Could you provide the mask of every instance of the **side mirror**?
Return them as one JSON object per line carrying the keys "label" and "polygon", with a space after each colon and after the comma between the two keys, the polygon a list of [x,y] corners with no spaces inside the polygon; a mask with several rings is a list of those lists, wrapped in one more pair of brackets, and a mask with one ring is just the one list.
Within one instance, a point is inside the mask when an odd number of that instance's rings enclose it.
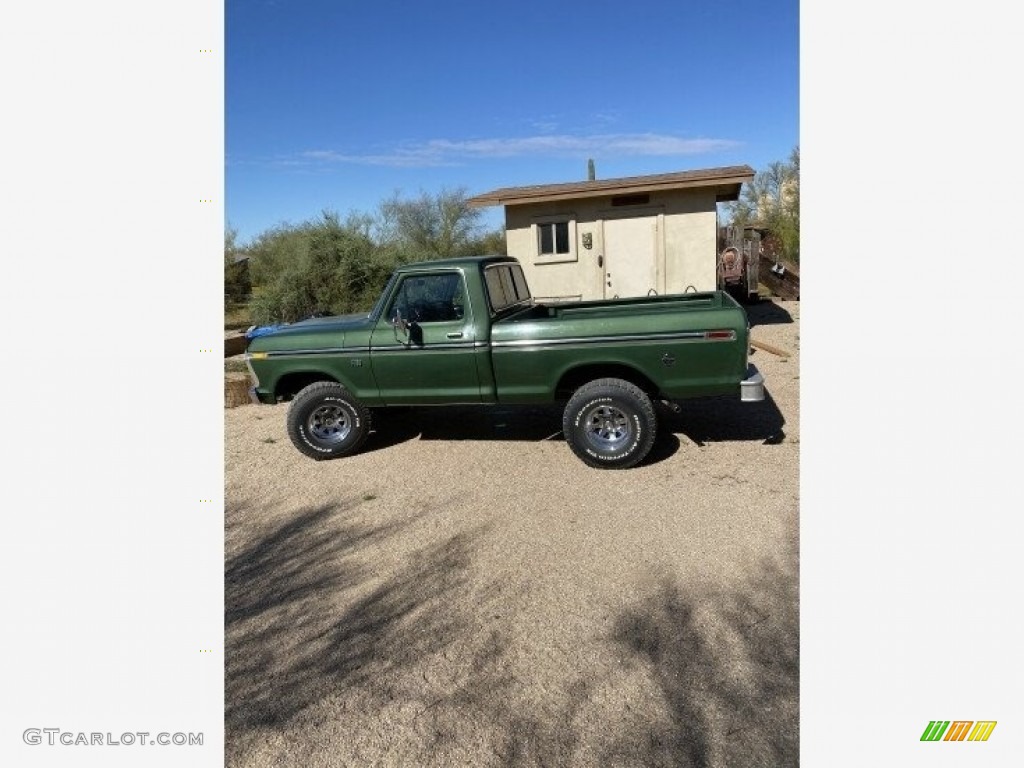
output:
{"label": "side mirror", "polygon": [[[396,340],[401,344],[408,346],[412,345],[423,346],[423,337],[422,328],[414,321],[409,321],[401,317],[401,313],[397,311],[391,322]],[[402,337],[398,336],[401,332]]]}
{"label": "side mirror", "polygon": [[408,344],[409,336],[409,323],[401,315],[400,311],[396,311],[395,315],[391,321],[396,341],[402,344]]}

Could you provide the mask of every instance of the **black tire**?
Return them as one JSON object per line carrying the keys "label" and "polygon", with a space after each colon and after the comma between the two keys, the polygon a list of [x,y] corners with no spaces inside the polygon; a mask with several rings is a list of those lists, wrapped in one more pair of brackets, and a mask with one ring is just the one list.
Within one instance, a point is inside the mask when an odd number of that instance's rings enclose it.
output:
{"label": "black tire", "polygon": [[651,399],[636,385],[621,379],[607,378],[592,381],[581,387],[570,398],[563,415],[563,432],[568,443],[575,454],[589,466],[600,468],[622,469],[634,466],[648,454],[654,442],[657,426],[657,418]]}
{"label": "black tire", "polygon": [[369,434],[371,421],[369,410],[341,385],[333,382],[317,382],[306,387],[297,394],[290,405],[287,417],[288,435],[297,449],[306,455],[318,460],[337,458],[357,452]]}

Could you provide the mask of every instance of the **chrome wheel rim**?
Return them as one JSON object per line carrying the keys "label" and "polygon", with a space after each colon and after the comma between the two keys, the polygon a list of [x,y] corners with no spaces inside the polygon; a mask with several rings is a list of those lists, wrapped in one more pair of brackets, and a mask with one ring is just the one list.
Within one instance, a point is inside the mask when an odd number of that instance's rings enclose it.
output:
{"label": "chrome wheel rim", "polygon": [[608,405],[600,405],[590,410],[586,413],[583,421],[584,431],[587,441],[592,447],[601,452],[614,452],[626,445],[631,439],[633,434],[632,423],[628,415],[618,408]]}
{"label": "chrome wheel rim", "polygon": [[350,434],[352,427],[352,421],[347,411],[340,406],[333,405],[322,405],[313,411],[308,418],[306,424],[309,432],[317,439],[325,443],[337,443],[342,441]]}

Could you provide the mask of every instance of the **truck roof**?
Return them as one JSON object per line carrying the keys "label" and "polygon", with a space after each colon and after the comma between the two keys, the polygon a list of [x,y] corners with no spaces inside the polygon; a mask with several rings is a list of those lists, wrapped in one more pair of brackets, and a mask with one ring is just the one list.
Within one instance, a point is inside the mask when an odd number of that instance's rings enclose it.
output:
{"label": "truck roof", "polygon": [[402,265],[397,269],[422,268],[430,268],[456,266],[481,265],[487,263],[510,262],[519,263],[513,257],[505,255],[482,255],[474,256],[453,258],[425,261],[414,262]]}

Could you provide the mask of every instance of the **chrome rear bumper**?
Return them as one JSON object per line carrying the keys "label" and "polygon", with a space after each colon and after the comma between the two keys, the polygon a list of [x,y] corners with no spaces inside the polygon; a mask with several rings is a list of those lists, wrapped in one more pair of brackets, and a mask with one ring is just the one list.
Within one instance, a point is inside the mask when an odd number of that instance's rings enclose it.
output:
{"label": "chrome rear bumper", "polygon": [[764,376],[752,365],[748,365],[747,378],[742,381],[740,385],[741,389],[741,402],[758,402],[763,401],[765,397],[764,384]]}

